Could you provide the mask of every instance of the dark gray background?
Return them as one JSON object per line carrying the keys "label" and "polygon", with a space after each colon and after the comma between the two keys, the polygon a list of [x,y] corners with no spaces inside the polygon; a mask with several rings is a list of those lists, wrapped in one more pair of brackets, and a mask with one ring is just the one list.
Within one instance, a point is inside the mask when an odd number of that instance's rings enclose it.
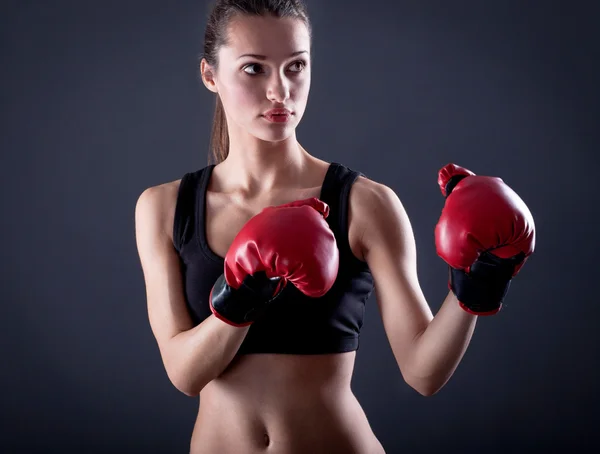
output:
{"label": "dark gray background", "polygon": [[[446,265],[435,254],[433,230],[444,202],[436,183],[438,168],[452,161],[480,174],[500,176],[522,196],[536,218],[538,249],[513,283],[504,312],[479,320],[471,345],[451,381],[436,396],[426,399],[404,384],[386,339],[374,297],[369,302],[352,386],[387,453],[430,453],[450,449],[462,453],[531,452],[536,448],[556,448],[561,452],[580,452],[596,444],[599,370],[597,283],[598,184],[598,7],[584,2],[464,1],[312,1],[308,2],[314,26],[313,85],[306,114],[297,134],[303,146],[322,159],[341,162],[394,189],[403,201],[415,230],[421,286],[435,314],[446,293]],[[0,12],[2,130],[1,135],[1,280],[0,451],[14,453],[187,452],[198,401],[180,394],[167,380],[147,319],[144,285],[134,240],[134,208],[138,195],[147,187],[176,179],[205,165],[214,99],[198,79],[197,63],[202,44],[208,2],[118,1],[12,1],[3,2]]]}

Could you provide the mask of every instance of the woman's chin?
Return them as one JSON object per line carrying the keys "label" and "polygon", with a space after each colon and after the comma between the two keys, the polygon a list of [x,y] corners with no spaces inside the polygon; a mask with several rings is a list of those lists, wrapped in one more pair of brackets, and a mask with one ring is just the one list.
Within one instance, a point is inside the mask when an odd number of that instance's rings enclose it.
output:
{"label": "woman's chin", "polygon": [[265,129],[261,128],[261,131],[257,131],[256,136],[260,139],[264,141],[273,142],[279,142],[288,139],[294,132],[294,128],[290,126],[284,127],[280,126],[276,128],[269,128]]}

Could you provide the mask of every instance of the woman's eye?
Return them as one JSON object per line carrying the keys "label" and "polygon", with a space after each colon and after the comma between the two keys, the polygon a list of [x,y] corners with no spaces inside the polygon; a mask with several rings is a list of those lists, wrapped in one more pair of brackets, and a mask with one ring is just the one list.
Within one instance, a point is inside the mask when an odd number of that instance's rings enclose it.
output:
{"label": "woman's eye", "polygon": [[[259,71],[260,70],[260,66],[261,65],[253,63],[255,64],[250,64],[245,66],[243,69],[247,74],[253,75],[258,74],[258,71],[254,71],[257,67]],[[254,69],[252,71],[248,71],[249,67],[250,68]]]}
{"label": "woman's eye", "polygon": [[303,61],[296,61],[289,67],[291,68],[295,68],[297,69],[292,72],[299,72],[303,70],[306,65],[307,64]]}

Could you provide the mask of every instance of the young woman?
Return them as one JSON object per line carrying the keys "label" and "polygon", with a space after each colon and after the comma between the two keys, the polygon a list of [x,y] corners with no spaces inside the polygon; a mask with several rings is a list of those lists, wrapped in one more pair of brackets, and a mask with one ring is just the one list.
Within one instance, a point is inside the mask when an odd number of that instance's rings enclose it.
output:
{"label": "young woman", "polygon": [[[451,266],[450,292],[434,319],[417,280],[415,244],[410,222],[398,197],[390,188],[340,164],[326,162],[311,155],[299,143],[295,132],[306,108],[311,80],[311,29],[305,6],[298,0],[217,1],[208,22],[200,71],[204,85],[217,96],[212,150],[216,162],[178,180],[146,189],[136,205],[136,237],[146,285],[149,318],[167,374],[175,387],[188,396],[200,396],[200,406],[189,449],[193,453],[384,453],[350,385],[366,301],[374,289],[387,335],[404,381],[425,397],[436,393],[450,378],[464,354],[480,314],[497,312],[513,272],[533,249],[532,224],[522,226],[518,245],[503,255],[511,257],[517,249],[524,250],[508,272],[494,258],[482,262],[489,269],[503,268],[493,279],[471,279],[476,273],[452,261],[467,254],[448,238],[454,225],[450,209],[438,233],[440,254]],[[478,178],[465,169],[449,165],[440,175],[443,195]],[[464,280],[480,282],[476,289]]]}

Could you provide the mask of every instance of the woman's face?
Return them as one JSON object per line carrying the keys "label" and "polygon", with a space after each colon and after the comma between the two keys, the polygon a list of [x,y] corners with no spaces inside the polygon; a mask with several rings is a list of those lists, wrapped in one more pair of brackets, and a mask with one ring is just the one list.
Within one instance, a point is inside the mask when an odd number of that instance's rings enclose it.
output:
{"label": "woman's face", "polygon": [[[212,85],[206,84],[213,91],[218,92],[225,110],[230,132],[246,133],[265,141],[277,142],[288,138],[295,130],[306,108],[311,79],[310,74],[310,39],[308,29],[302,20],[291,18],[285,18],[246,16],[239,16],[232,19],[228,28],[228,44],[220,49],[218,55],[219,61]],[[274,117],[269,120],[265,113],[273,108],[285,108],[291,112],[286,121],[284,117]]]}

